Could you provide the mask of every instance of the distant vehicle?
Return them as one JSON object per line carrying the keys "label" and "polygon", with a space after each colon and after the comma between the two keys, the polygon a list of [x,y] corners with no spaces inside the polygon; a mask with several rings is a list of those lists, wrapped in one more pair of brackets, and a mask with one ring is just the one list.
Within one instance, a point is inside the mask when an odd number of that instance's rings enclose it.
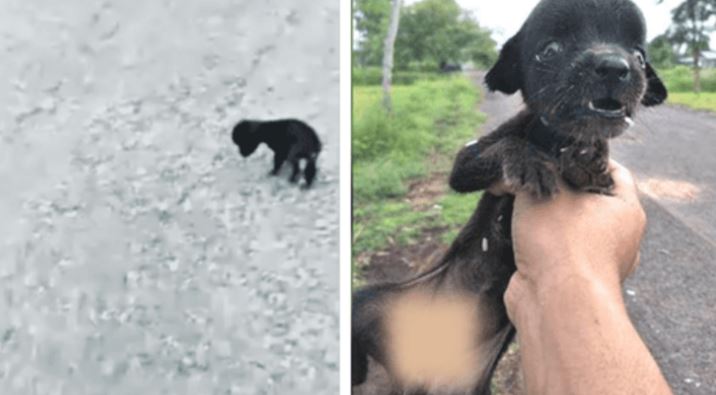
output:
{"label": "distant vehicle", "polygon": [[445,61],[441,61],[440,66],[440,70],[441,72],[446,73],[458,72],[462,71],[462,66],[459,64],[452,64]]}

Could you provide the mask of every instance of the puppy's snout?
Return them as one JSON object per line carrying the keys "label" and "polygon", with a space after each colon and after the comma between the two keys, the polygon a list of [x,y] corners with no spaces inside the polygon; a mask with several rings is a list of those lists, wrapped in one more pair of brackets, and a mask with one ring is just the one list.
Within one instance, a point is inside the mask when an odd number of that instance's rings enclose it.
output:
{"label": "puppy's snout", "polygon": [[631,76],[631,69],[627,60],[622,56],[615,54],[604,54],[598,56],[595,63],[595,73],[598,77],[606,82],[627,82]]}

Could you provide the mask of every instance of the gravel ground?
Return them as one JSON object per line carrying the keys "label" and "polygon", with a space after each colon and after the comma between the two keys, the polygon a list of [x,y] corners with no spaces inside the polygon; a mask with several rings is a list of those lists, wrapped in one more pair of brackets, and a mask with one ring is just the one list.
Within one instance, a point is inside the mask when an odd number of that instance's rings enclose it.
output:
{"label": "gravel ground", "polygon": [[[327,0],[255,1],[204,0],[200,1],[78,0],[3,0],[0,6],[0,165],[0,237],[0,391],[4,394],[334,394],[338,392],[338,2]],[[263,147],[253,157],[241,160],[230,143],[229,128],[241,118],[289,117],[299,117],[315,127],[325,144],[315,188],[305,192],[287,182],[287,173],[269,179],[271,152]]]}

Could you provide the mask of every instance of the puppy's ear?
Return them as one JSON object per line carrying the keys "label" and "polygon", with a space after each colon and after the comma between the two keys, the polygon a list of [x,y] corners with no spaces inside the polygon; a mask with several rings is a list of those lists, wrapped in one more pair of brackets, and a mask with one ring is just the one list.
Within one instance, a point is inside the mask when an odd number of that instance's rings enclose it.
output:
{"label": "puppy's ear", "polygon": [[512,94],[518,91],[522,86],[522,74],[520,64],[520,55],[521,51],[520,46],[520,32],[504,44],[497,62],[490,70],[485,77],[485,82],[491,91],[500,91],[507,94]]}
{"label": "puppy's ear", "polygon": [[647,89],[642,99],[642,104],[645,106],[654,106],[663,103],[666,99],[668,95],[667,90],[663,83],[649,63],[646,63],[646,69]]}

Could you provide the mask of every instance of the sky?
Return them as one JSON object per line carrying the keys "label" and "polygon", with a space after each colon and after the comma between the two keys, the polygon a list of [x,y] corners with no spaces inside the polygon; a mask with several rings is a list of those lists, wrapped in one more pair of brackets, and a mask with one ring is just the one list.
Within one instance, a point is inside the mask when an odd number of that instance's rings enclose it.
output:
{"label": "sky", "polygon": [[[539,0],[457,0],[463,9],[472,11],[481,25],[490,29],[494,32],[493,36],[500,46],[515,33],[519,30],[520,27]],[[657,0],[634,0],[644,13],[647,24],[648,39],[651,39],[666,31],[670,24],[671,16],[671,10],[677,6],[682,0],[667,0],[661,4],[657,4]],[[419,0],[404,0],[406,5],[414,3]]]}

